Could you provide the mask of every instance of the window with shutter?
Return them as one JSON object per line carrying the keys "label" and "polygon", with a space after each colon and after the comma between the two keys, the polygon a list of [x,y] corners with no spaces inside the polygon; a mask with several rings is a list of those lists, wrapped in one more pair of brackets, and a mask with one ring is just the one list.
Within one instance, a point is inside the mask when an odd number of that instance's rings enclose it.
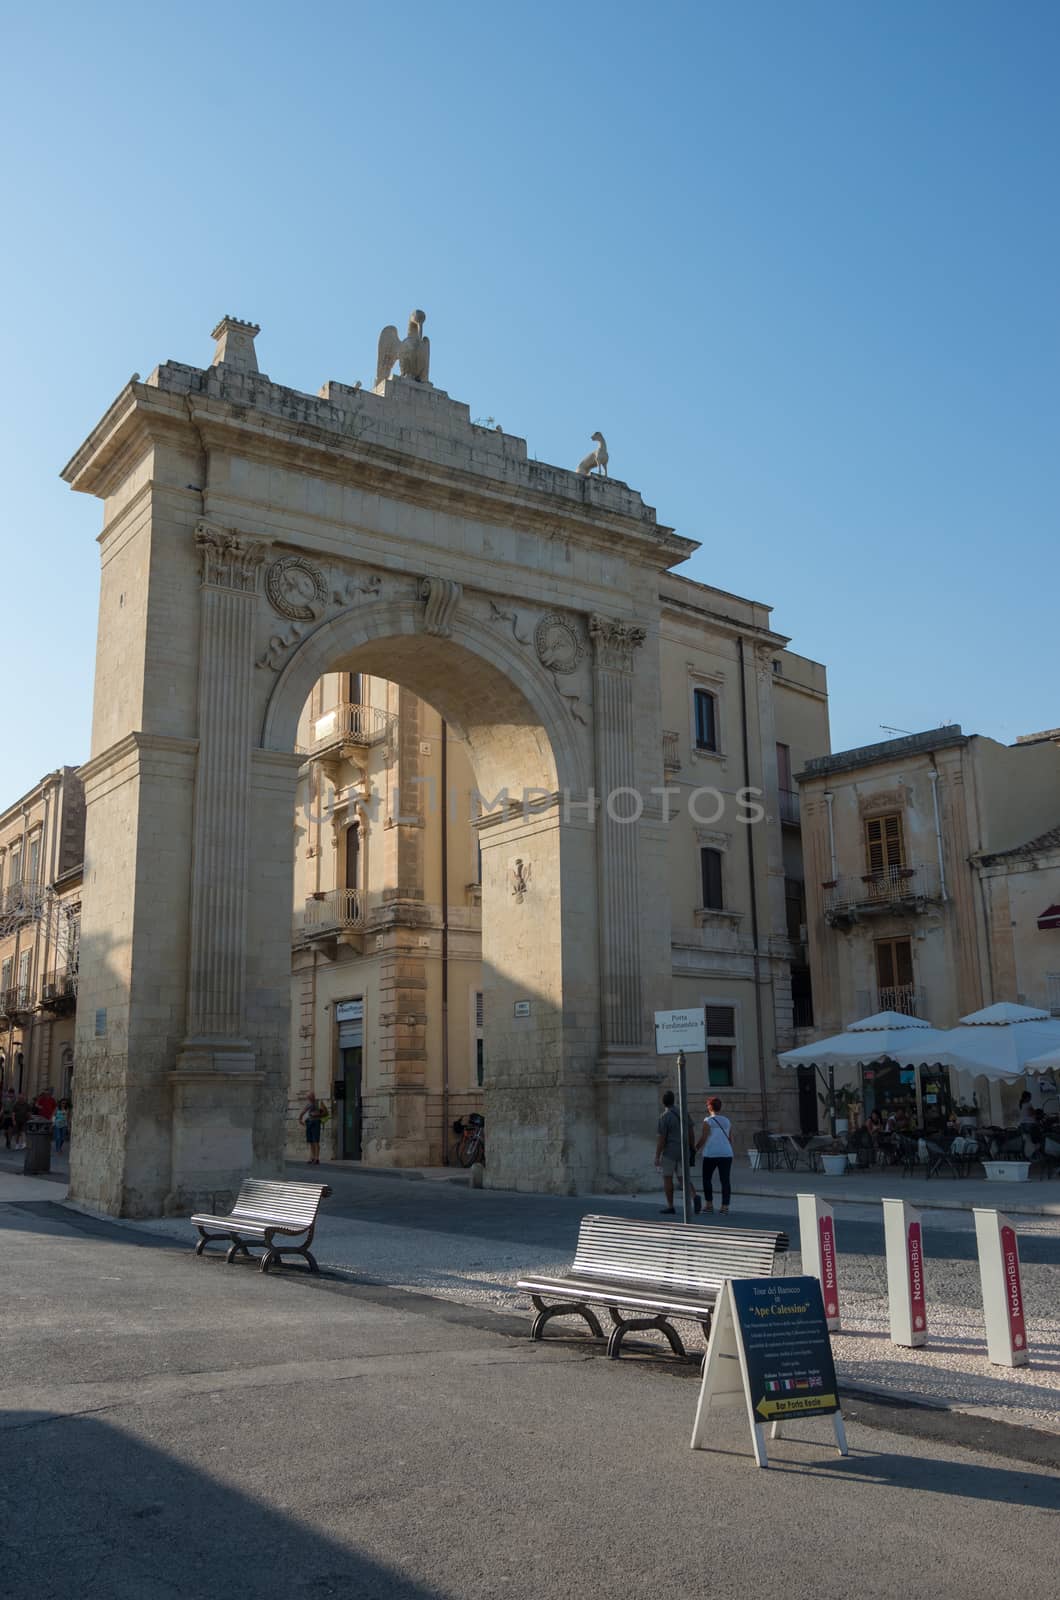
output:
{"label": "window with shutter", "polygon": [[904,867],[903,837],[900,813],[865,819],[865,835],[868,872],[872,874],[882,874],[890,870]]}
{"label": "window with shutter", "polygon": [[723,909],[722,864],[722,853],[714,848],[704,847],[700,850],[701,860],[702,904],[705,909]]}
{"label": "window with shutter", "polygon": [[484,997],[483,992],[477,991],[475,995],[475,1022],[476,1028],[482,1029],[484,1025]]}
{"label": "window with shutter", "polygon": [[706,1027],[708,1040],[721,1039],[730,1040],[735,1038],[735,1008],[731,1006],[716,1006],[706,1005]]}
{"label": "window with shutter", "polygon": [[696,687],[693,692],[694,723],[695,741],[697,749],[717,751],[717,705],[715,696],[708,690]]}

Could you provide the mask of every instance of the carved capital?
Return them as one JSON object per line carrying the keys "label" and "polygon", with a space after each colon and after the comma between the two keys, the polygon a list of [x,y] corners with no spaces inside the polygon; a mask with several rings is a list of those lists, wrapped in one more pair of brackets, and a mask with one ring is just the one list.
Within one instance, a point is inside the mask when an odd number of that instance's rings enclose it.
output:
{"label": "carved capital", "polygon": [[202,585],[224,588],[242,592],[256,591],[258,571],[265,556],[265,547],[260,543],[249,540],[237,532],[200,520],[195,529],[195,541],[202,559]]}
{"label": "carved capital", "polygon": [[596,667],[630,674],[633,670],[634,650],[642,645],[646,636],[646,630],[642,627],[594,614],[589,617],[589,633],[593,643]]}
{"label": "carved capital", "polygon": [[419,590],[420,598],[425,601],[424,627],[428,634],[441,637],[450,637],[453,618],[462,595],[462,586],[453,580],[424,575],[421,581]]}

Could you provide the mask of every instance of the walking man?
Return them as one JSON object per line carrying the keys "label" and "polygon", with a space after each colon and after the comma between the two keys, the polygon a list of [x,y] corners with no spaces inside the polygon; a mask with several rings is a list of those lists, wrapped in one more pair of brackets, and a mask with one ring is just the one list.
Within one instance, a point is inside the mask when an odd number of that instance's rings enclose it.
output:
{"label": "walking man", "polygon": [[[686,1127],[682,1129],[680,1116],[675,1106],[675,1095],[668,1089],[662,1096],[663,1113],[659,1120],[655,1165],[661,1170],[666,1204],[661,1210],[663,1215],[674,1215],[674,1174],[681,1169],[682,1139],[689,1143],[695,1136],[690,1118]],[[695,1214],[701,1211],[701,1199],[692,1182],[690,1169],[689,1183]]]}

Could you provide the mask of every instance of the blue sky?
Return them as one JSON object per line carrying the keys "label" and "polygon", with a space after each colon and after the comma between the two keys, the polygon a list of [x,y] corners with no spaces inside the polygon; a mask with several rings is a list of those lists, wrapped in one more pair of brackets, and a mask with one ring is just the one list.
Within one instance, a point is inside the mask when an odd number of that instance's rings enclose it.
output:
{"label": "blue sky", "polygon": [[61,484],[57,473],[129,376],[169,358],[207,365],[212,324],[225,312],[261,322],[260,364],[275,380],[314,392],[325,379],[371,379],[378,328],[426,308],[435,382],[527,441],[538,458],[574,466],[598,427],[608,436],[612,473],[640,489],[664,522],[703,542],[688,575],[773,604],[775,625],[829,668],[835,749],[951,721],[1004,740],[1060,723],[1056,667],[1060,377],[1057,73],[1060,69],[1060,9],[1054,3],[878,0],[631,5],[318,4],[4,5],[0,105],[2,427],[5,708],[1,803],[8,803],[50,768],[88,756],[101,508]]}

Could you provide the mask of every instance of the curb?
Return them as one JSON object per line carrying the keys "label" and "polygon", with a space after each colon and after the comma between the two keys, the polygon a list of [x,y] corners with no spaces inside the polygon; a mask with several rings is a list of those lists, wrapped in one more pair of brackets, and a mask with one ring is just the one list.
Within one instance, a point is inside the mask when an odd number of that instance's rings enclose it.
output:
{"label": "curb", "polygon": [[[838,1194],[810,1189],[786,1189],[782,1190],[755,1188],[733,1181],[732,1192],[760,1199],[796,1200],[800,1193],[812,1193],[830,1205],[855,1205],[866,1206],[879,1205],[884,1197],[876,1194],[868,1195]],[[1017,1203],[1004,1203],[1005,1215],[1020,1215],[1060,1219],[1060,1202],[1040,1205],[1021,1204]],[[971,1214],[975,1208],[974,1202],[943,1198],[936,1200],[933,1196],[930,1201],[922,1200],[913,1202],[920,1210],[952,1210]],[[998,1207],[1006,1197],[998,1195]]]}

